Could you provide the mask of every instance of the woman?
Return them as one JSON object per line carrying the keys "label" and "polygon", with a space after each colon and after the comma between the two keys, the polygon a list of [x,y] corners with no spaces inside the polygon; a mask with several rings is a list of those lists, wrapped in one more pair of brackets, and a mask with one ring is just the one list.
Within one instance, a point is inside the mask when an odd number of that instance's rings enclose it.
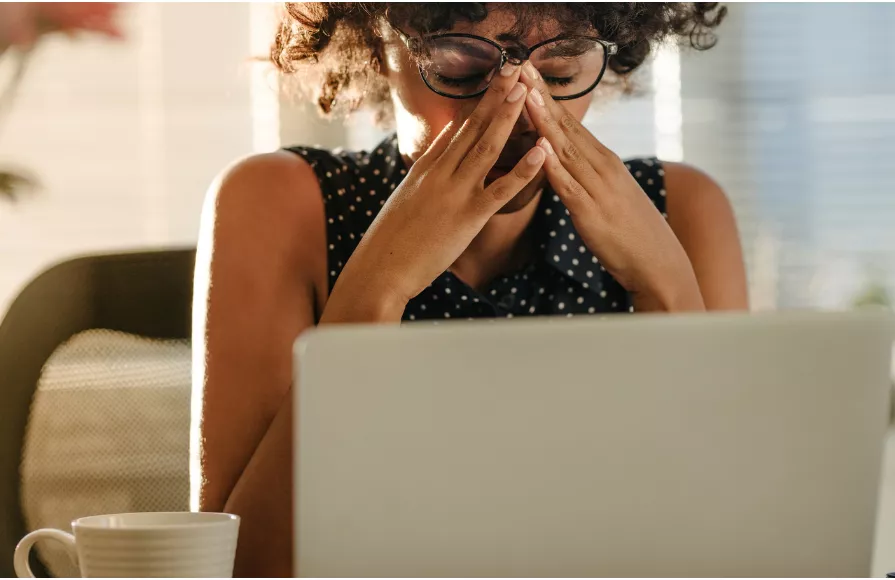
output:
{"label": "woman", "polygon": [[395,134],[370,152],[343,153],[297,148],[251,157],[228,169],[212,188],[202,230],[197,266],[195,315],[197,386],[201,399],[202,509],[234,512],[243,516],[237,574],[291,575],[291,347],[298,334],[312,325],[346,322],[396,323],[411,320],[656,311],[673,312],[746,308],[745,273],[732,212],[724,194],[710,178],[692,167],[650,159],[623,162],[580,124],[600,82],[621,84],[665,37],[684,35],[697,47],[707,47],[725,11],[717,6],[644,4],[319,4],[291,4],[273,48],[273,61],[284,71],[316,79],[317,101],[324,112],[370,104],[394,120]]}

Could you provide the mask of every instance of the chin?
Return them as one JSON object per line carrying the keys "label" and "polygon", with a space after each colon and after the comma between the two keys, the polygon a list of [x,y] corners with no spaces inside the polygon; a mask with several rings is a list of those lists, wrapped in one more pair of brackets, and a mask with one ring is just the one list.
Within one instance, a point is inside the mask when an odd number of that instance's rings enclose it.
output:
{"label": "chin", "polygon": [[508,201],[497,213],[500,214],[511,214],[519,211],[530,205],[537,197],[538,192],[546,185],[546,180],[540,177],[537,177],[526,186],[515,196]]}

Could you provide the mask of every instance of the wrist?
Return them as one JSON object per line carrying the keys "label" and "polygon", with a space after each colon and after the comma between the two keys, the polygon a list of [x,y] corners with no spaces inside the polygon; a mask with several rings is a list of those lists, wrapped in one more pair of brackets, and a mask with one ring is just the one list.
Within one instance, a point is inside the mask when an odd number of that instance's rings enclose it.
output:
{"label": "wrist", "polygon": [[649,310],[672,313],[677,312],[698,312],[705,311],[705,304],[695,274],[688,260],[686,264],[673,270],[669,275],[657,280],[645,294],[645,303],[649,306]]}
{"label": "wrist", "polygon": [[705,306],[701,291],[695,281],[691,288],[690,286],[680,288],[675,291],[666,293],[667,294],[658,300],[660,306],[662,310],[669,313],[678,312],[705,312]]}
{"label": "wrist", "polygon": [[356,284],[349,278],[345,277],[343,272],[328,299],[319,324],[358,323],[400,323],[403,313],[408,301],[386,288],[377,288],[375,284],[364,283]]}

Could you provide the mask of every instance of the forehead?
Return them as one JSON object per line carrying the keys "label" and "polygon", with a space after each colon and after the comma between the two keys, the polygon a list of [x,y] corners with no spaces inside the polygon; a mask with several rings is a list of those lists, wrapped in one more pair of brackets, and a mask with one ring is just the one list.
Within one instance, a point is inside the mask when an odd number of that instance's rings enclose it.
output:
{"label": "forehead", "polygon": [[517,43],[526,46],[531,46],[552,38],[565,34],[593,33],[593,27],[584,24],[572,26],[564,23],[556,15],[549,12],[536,11],[518,4],[487,4],[487,17],[479,22],[457,21],[450,31],[477,35],[492,39],[504,44]]}

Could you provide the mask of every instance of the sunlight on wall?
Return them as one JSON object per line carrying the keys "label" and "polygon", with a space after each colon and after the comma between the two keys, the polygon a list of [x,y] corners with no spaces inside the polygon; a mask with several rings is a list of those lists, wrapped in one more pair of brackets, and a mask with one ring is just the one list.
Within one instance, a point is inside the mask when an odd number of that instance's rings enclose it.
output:
{"label": "sunlight on wall", "polygon": [[680,161],[684,158],[682,129],[683,123],[681,96],[681,74],[680,53],[678,47],[672,44],[665,44],[660,48],[652,65],[654,100],[654,134],[657,157],[666,161]]}
{"label": "sunlight on wall", "polygon": [[[252,128],[252,140],[253,152],[257,153],[275,150],[280,147],[280,112],[279,97],[280,85],[278,77],[267,63],[256,63],[251,66],[250,79],[250,89]],[[276,29],[279,5],[271,3],[252,3],[249,8],[250,22],[250,49],[253,55],[263,56],[268,54],[271,42]]]}

